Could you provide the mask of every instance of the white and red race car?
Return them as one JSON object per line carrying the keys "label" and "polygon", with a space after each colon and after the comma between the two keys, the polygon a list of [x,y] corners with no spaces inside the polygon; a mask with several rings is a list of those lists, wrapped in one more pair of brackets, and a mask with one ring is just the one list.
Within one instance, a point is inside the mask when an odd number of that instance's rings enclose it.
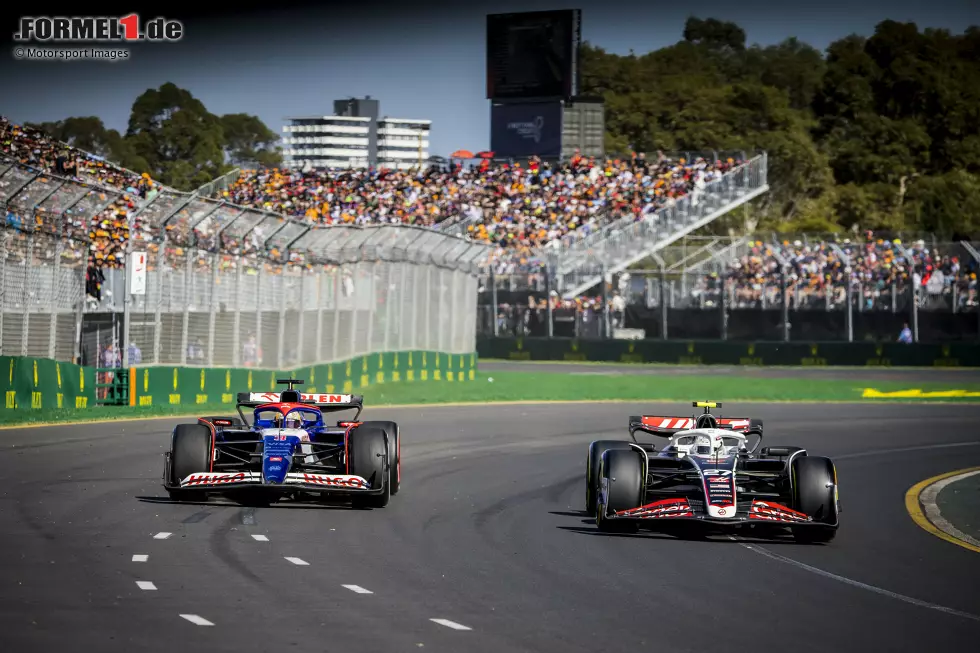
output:
{"label": "white and red race car", "polygon": [[[839,503],[836,468],[830,458],[811,456],[802,448],[793,446],[761,448],[763,420],[744,418],[717,418],[707,411],[722,405],[714,402],[693,402],[693,407],[704,408],[704,414],[687,417],[642,415],[629,418],[630,441],[592,441],[587,460],[586,491],[587,508],[601,531],[635,531],[642,525],[651,528],[680,521],[688,526],[726,530],[788,528],[799,542],[828,542],[835,536],[838,526]],[[652,442],[638,441],[636,433],[668,438],[667,444],[659,451]],[[750,449],[749,438],[757,438]]]}

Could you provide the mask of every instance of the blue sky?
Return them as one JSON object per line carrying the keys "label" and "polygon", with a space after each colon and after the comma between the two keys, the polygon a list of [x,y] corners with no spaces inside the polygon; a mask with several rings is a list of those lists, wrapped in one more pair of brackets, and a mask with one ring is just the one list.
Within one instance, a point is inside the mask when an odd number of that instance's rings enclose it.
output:
{"label": "blue sky", "polygon": [[366,1],[357,4],[321,2],[319,8],[254,16],[226,16],[223,20],[187,18],[181,43],[136,46],[129,61],[117,63],[0,62],[0,113],[18,121],[48,121],[75,115],[98,115],[110,127],[124,131],[132,102],[142,91],[169,81],[188,89],[214,113],[244,112],[257,115],[279,134],[285,115],[330,114],[334,98],[369,95],[379,99],[383,116],[433,120],[431,153],[445,155],[460,147],[476,151],[489,147],[489,104],[485,97],[485,15],[491,13],[579,7],[583,10],[583,38],[614,53],[645,52],[679,41],[688,15],[734,21],[746,30],[749,43],[774,44],[792,35],[821,49],[847,33],[871,34],[875,24],[885,19],[915,22],[921,27],[944,27],[960,33],[969,25],[980,25],[980,0],[868,0],[859,3],[836,0],[790,0],[778,4],[770,0],[667,2],[660,0],[583,0],[572,3],[499,0],[434,0],[414,6]]}

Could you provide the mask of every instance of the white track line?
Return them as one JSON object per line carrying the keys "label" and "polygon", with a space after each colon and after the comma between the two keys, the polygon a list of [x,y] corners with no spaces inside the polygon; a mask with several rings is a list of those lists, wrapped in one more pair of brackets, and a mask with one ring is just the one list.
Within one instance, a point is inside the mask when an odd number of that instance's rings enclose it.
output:
{"label": "white track line", "polygon": [[152,582],[148,581],[136,581],[137,586],[142,590],[157,590],[156,586]]}
{"label": "white track line", "polygon": [[455,630],[468,631],[472,630],[471,628],[447,619],[437,618],[431,618],[430,621],[431,621]]}
{"label": "white track line", "polygon": [[742,546],[765,557],[792,565],[809,572],[859,588],[863,589],[907,603],[920,607],[945,613],[980,622],[980,616],[911,597],[868,584],[811,566],[791,558],[770,551],[760,546],[754,546],[740,541],[734,535],[729,538]]}
{"label": "white track line", "polygon": [[308,566],[309,563],[299,558],[286,556],[285,559],[290,562],[296,565],[304,566]]}
{"label": "white track line", "polygon": [[149,559],[147,554],[134,554],[132,557],[132,561],[135,562],[145,562]]}
{"label": "white track line", "polygon": [[893,454],[938,449],[954,448],[961,447],[971,447],[980,446],[980,442],[961,442],[959,443],[951,443],[906,447],[902,448],[884,449],[837,455],[833,456],[833,460],[838,460],[874,456],[879,456],[883,454]]}
{"label": "white track line", "polygon": [[180,614],[179,616],[186,620],[199,626],[214,626],[213,623],[203,618],[198,615],[190,614]]}
{"label": "white track line", "polygon": [[153,539],[157,539],[161,540],[169,538],[172,534],[173,533],[167,532],[159,532],[153,536]]}
{"label": "white track line", "polygon": [[254,540],[264,542],[268,542],[269,538],[267,536],[260,534],[252,534],[251,536]]}
{"label": "white track line", "polygon": [[357,585],[341,585],[345,588],[356,593],[363,594],[371,594],[374,593],[364,588]]}

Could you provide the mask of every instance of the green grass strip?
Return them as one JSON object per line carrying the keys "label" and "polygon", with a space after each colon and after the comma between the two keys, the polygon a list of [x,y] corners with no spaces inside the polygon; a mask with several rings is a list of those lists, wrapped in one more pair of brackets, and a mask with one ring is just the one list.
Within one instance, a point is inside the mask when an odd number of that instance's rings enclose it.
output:
{"label": "green grass strip", "polygon": [[[742,401],[855,402],[980,403],[980,397],[962,397],[931,399],[861,399],[864,388],[873,388],[881,392],[891,392],[916,388],[926,392],[953,390],[980,392],[980,383],[925,382],[743,377],[723,375],[672,376],[501,371],[478,373],[475,381],[457,382],[436,381],[376,385],[356,392],[364,395],[366,408],[386,405],[521,401],[627,401],[688,402],[694,400],[712,400],[735,403]],[[234,414],[233,405],[200,405],[137,407],[96,407],[88,410],[38,411],[20,410],[0,412],[0,425],[185,415]]]}

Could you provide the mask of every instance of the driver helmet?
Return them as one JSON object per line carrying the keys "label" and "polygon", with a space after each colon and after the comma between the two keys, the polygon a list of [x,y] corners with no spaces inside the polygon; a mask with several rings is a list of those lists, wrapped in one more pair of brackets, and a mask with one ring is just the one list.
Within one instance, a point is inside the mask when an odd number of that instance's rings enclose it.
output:
{"label": "driver helmet", "polygon": [[291,414],[286,417],[285,422],[283,428],[292,429],[299,429],[302,424],[302,419],[296,414]]}

